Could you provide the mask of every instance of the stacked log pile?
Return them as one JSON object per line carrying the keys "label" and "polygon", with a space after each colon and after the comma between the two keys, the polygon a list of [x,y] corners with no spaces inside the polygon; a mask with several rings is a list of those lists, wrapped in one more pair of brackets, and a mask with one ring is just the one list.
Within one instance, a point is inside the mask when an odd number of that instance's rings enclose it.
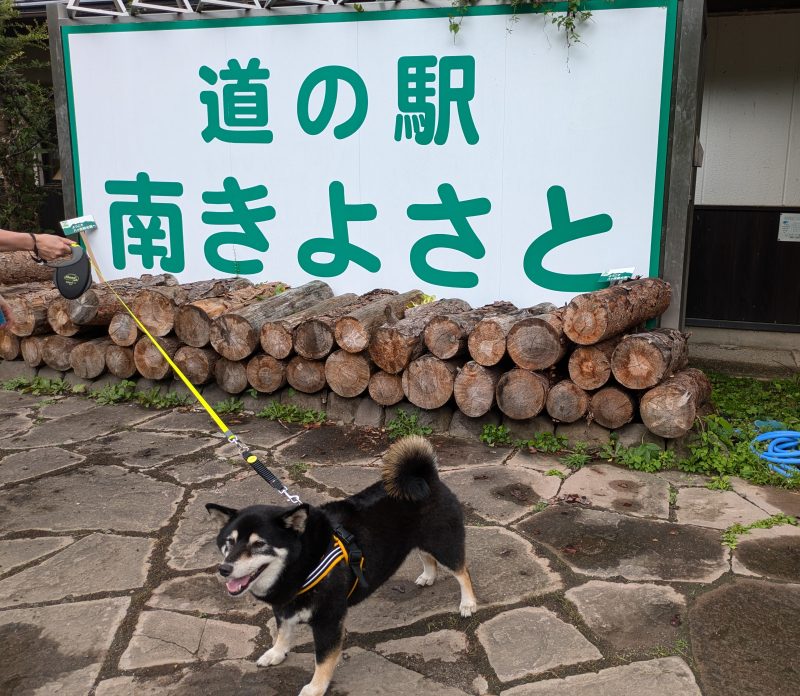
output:
{"label": "stacked log pile", "polygon": [[[10,360],[21,358],[32,367],[46,365],[58,371],[73,370],[77,376],[91,380],[106,371],[120,378],[166,379],[172,373],[161,352],[168,354],[195,385],[215,382],[225,393],[238,394],[249,388],[268,395],[287,385],[307,394],[327,388],[345,399],[367,394],[381,406],[391,406],[405,399],[421,409],[436,409],[452,401],[468,417],[479,418],[495,407],[512,420],[526,420],[545,413],[557,422],[570,423],[585,419],[615,430],[639,417],[651,431],[664,437],[676,437],[691,429],[698,409],[710,398],[710,383],[700,371],[688,369],[687,335],[675,330],[643,328],[666,310],[670,301],[670,285],[656,278],[637,279],[577,297],[560,309],[548,303],[520,308],[504,301],[474,308],[458,298],[427,302],[419,289],[403,293],[379,289],[368,293],[335,295],[327,284],[318,280],[290,289],[277,282],[255,285],[241,278],[178,284],[171,275],[113,280],[113,290],[101,284],[74,301],[62,300],[47,282],[0,286],[15,318],[11,330],[0,328],[0,357]],[[130,306],[159,345],[157,349],[124,308]]]}

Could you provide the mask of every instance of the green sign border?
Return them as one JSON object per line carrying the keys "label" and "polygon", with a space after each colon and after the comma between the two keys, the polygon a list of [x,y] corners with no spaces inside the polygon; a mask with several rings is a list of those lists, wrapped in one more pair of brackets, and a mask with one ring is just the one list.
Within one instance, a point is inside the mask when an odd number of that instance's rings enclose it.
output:
{"label": "green sign border", "polygon": [[[174,30],[239,26],[263,26],[336,22],[353,22],[447,18],[453,15],[453,7],[428,7],[409,9],[369,9],[372,5],[367,5],[364,12],[357,12],[350,6],[339,6],[310,13],[306,8],[292,8],[285,12],[273,11],[269,13],[227,18],[213,17],[161,21],[127,18],[110,22],[106,20],[89,24],[62,24],[61,31],[72,156],[76,210],[78,217],[83,215],[79,154],[75,117],[69,38],[70,34]],[[592,12],[655,7],[662,7],[667,9],[656,171],[649,276],[660,276],[661,243],[666,189],[666,174],[675,53],[678,0],[588,0],[583,6]],[[567,11],[567,1],[539,5],[526,5],[515,8],[509,4],[470,6],[466,12],[466,17],[524,14]]]}

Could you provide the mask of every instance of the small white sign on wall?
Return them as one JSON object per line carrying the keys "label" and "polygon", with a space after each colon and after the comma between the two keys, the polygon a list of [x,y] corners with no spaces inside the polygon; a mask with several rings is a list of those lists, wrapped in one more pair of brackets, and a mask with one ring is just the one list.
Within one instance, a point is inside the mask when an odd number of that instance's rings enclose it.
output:
{"label": "small white sign on wall", "polygon": [[778,241],[796,242],[800,242],[800,213],[784,213],[780,215]]}

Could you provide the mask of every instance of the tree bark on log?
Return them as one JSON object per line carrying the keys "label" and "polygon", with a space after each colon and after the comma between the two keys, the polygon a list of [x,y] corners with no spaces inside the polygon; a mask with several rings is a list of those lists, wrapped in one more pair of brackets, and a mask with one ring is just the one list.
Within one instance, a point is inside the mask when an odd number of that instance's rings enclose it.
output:
{"label": "tree bark on log", "polygon": [[358,294],[348,293],[327,299],[301,311],[292,314],[276,321],[269,321],[263,324],[260,333],[260,344],[265,353],[277,359],[284,359],[291,355],[293,348],[293,333],[295,328],[306,320],[335,311],[339,308],[348,306],[358,299]]}
{"label": "tree bark on log", "polygon": [[408,401],[420,408],[428,410],[439,408],[448,402],[453,394],[454,383],[457,367],[454,361],[443,361],[428,353],[410,363],[402,375],[402,381],[403,391]]}
{"label": "tree bark on log", "polygon": [[112,343],[106,350],[106,367],[111,374],[122,379],[128,379],[136,375],[137,371],[134,358],[134,348],[121,346]]}
{"label": "tree bark on log", "polygon": [[368,388],[370,397],[377,403],[382,406],[391,406],[403,400],[404,396],[402,385],[402,377],[398,374],[391,374],[381,370],[378,370],[371,375]]}
{"label": "tree bark on log", "polygon": [[544,409],[549,389],[549,380],[541,374],[519,368],[515,368],[501,375],[496,387],[495,397],[500,410],[510,418],[517,420],[524,420],[535,417]]}
{"label": "tree bark on log", "polygon": [[328,356],[335,348],[335,339],[334,328],[337,320],[345,314],[361,307],[367,307],[374,302],[390,297],[396,297],[397,293],[391,290],[377,289],[356,298],[352,303],[340,306],[322,315],[309,318],[299,323],[293,330],[293,346],[296,353],[302,357],[311,360],[321,360]]}
{"label": "tree bark on log", "polygon": [[125,278],[112,281],[108,283],[94,286],[77,298],[68,302],[68,309],[71,320],[77,325],[108,326],[114,315],[126,311],[115,295],[114,290],[126,304],[131,305],[137,293],[145,288],[162,286],[171,287],[177,282],[174,277],[168,274],[162,274],[157,276],[145,275],[140,278]]}
{"label": "tree bark on log", "polygon": [[[53,268],[35,263],[28,251],[13,251],[0,254],[0,286],[38,282],[51,281],[53,274]],[[5,288],[0,287],[0,294],[5,293]]]}
{"label": "tree bark on log", "polygon": [[19,338],[50,333],[51,328],[48,322],[48,309],[52,302],[61,297],[60,293],[52,287],[27,293],[14,294],[5,299],[9,306],[13,320],[10,329]]}
{"label": "tree bark on log", "polygon": [[113,345],[109,338],[105,337],[82,342],[71,351],[70,358],[70,365],[77,376],[83,379],[93,379],[105,372],[107,363],[106,358],[106,352],[109,346]]}
{"label": "tree bark on log", "polygon": [[47,316],[48,322],[53,331],[59,335],[70,337],[76,335],[81,331],[81,327],[73,322],[69,313],[69,300],[62,297],[57,297],[51,303],[47,311]]}
{"label": "tree bark on log", "polygon": [[387,323],[376,329],[369,346],[370,356],[379,368],[391,374],[398,374],[407,367],[410,362],[424,353],[423,333],[429,321],[438,314],[452,314],[471,311],[470,304],[458,299],[444,299],[408,309],[402,320],[392,323]]}
{"label": "tree bark on log", "polygon": [[323,389],[326,383],[325,370],[325,362],[321,360],[310,360],[296,354],[288,363],[286,369],[286,377],[289,385],[298,391],[305,393],[315,393]]}
{"label": "tree bark on log", "polygon": [[704,373],[694,368],[687,368],[648,391],[641,397],[640,410],[642,420],[648,429],[655,434],[667,438],[674,438],[682,436],[692,428],[699,409],[710,399],[712,390],[710,382]]}
{"label": "tree bark on log", "polygon": [[611,365],[615,379],[625,387],[638,390],[654,387],[668,377],[685,367],[688,363],[688,335],[673,329],[657,329],[653,331],[629,335],[623,338],[613,353]]}
{"label": "tree bark on log", "polygon": [[426,347],[434,356],[444,360],[454,358],[466,353],[468,337],[480,321],[485,318],[503,315],[517,310],[516,306],[508,302],[496,302],[467,312],[449,315],[438,315],[433,317],[424,330],[424,339]]}
{"label": "tree bark on log", "polygon": [[635,401],[633,396],[622,388],[615,386],[606,386],[593,394],[589,408],[592,420],[605,428],[616,429],[632,421],[635,413]]}
{"label": "tree bark on log", "polygon": [[[158,350],[147,337],[143,336],[136,344],[134,348],[134,361],[138,372],[147,379],[156,380],[163,379],[169,375],[171,368]],[[172,359],[181,345],[177,338],[171,337],[159,337],[157,340],[166,353]]]}
{"label": "tree bark on log", "polygon": [[259,301],[274,296],[279,286],[284,290],[285,284],[274,282],[270,282],[245,287],[234,290],[223,297],[214,297],[201,299],[181,305],[175,313],[174,330],[177,337],[185,344],[194,347],[202,348],[209,344],[212,324],[215,319],[225,313],[233,311],[255,301]]}
{"label": "tree bark on log", "polygon": [[565,423],[573,423],[586,415],[589,409],[590,397],[585,391],[570,380],[562,380],[553,386],[548,393],[546,403],[547,413],[555,420]]}
{"label": "tree bark on log", "polygon": [[519,320],[509,331],[506,342],[508,354],[517,366],[530,370],[542,370],[554,366],[566,353],[569,342],[563,331],[563,319],[564,309],[559,309],[552,312]]}
{"label": "tree bark on log", "polygon": [[83,342],[79,339],[56,335],[49,336],[45,339],[42,352],[42,357],[45,363],[53,369],[64,372],[70,369],[70,356],[73,350]]}
{"label": "tree bark on log", "polygon": [[206,298],[217,298],[242,288],[252,286],[249,280],[239,278],[199,281],[171,287],[154,287],[141,290],[134,299],[132,309],[146,328],[155,336],[165,336],[173,330],[178,306]]}
{"label": "tree bark on log", "polygon": [[16,360],[20,355],[21,346],[20,345],[20,339],[12,333],[7,328],[0,328],[0,357],[6,360]]}
{"label": "tree bark on log", "polygon": [[280,294],[261,301],[255,302],[219,316],[212,324],[210,339],[212,345],[218,353],[230,360],[241,360],[252,354],[259,342],[261,328],[265,322],[283,318],[320,302],[333,296],[331,288],[322,281],[312,281],[304,285],[290,289]]}
{"label": "tree bark on log", "polygon": [[568,305],[564,317],[564,330],[570,340],[581,345],[592,345],[628,330],[648,320],[658,317],[669,307],[671,296],[670,284],[658,278],[642,278],[575,297]]}
{"label": "tree bark on log", "polygon": [[248,384],[246,368],[246,363],[243,361],[231,361],[224,358],[220,358],[216,361],[214,369],[215,379],[218,386],[229,394],[239,394],[247,388]]}
{"label": "tree bark on log", "polygon": [[20,342],[20,351],[23,359],[28,366],[36,368],[43,364],[43,357],[42,353],[46,336],[32,336],[24,338]]}
{"label": "tree bark on log", "polygon": [[128,347],[135,345],[141,335],[141,331],[133,318],[126,312],[115,314],[109,325],[108,333],[113,343],[119,346]]}
{"label": "tree bark on log", "polygon": [[337,319],[334,330],[336,342],[342,349],[350,353],[360,353],[368,349],[373,332],[380,326],[404,318],[407,309],[423,299],[423,293],[419,290],[412,290],[402,294],[385,297],[350,312],[346,315]]}
{"label": "tree bark on log", "polygon": [[480,320],[473,329],[468,338],[468,351],[473,360],[481,365],[490,367],[499,363],[506,354],[506,345],[508,333],[517,322],[530,317],[555,311],[556,307],[549,303],[542,303],[535,306]]}
{"label": "tree bark on log", "polygon": [[614,350],[619,343],[622,337],[618,336],[591,346],[577,346],[571,354],[568,363],[568,370],[570,378],[576,385],[585,390],[594,390],[606,385],[611,375],[611,361]]}
{"label": "tree bark on log", "polygon": [[201,385],[210,382],[215,376],[215,367],[219,359],[218,353],[208,348],[198,348],[190,346],[183,346],[176,351],[174,359],[179,368],[193,385]]}
{"label": "tree bark on log", "polygon": [[272,393],[283,387],[286,383],[286,362],[281,360],[276,359],[271,356],[259,354],[250,359],[247,365],[246,371],[249,384],[260,393]]}
{"label": "tree bark on log", "polygon": [[358,354],[348,352],[341,349],[330,354],[325,362],[325,378],[330,389],[338,395],[347,398],[358,396],[367,390],[374,367],[366,352]]}
{"label": "tree bark on log", "polygon": [[466,416],[474,418],[484,415],[491,409],[495,399],[495,390],[500,377],[500,370],[483,366],[474,361],[469,361],[459,370],[455,378],[453,391],[457,406]]}

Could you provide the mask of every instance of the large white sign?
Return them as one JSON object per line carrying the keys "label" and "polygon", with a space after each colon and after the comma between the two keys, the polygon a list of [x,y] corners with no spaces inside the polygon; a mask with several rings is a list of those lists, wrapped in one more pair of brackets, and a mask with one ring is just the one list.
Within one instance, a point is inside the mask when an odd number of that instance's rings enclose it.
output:
{"label": "large white sign", "polygon": [[477,304],[503,298],[524,306],[545,300],[559,302],[599,286],[599,275],[610,268],[634,267],[639,274],[658,274],[676,1],[588,3],[595,16],[580,27],[581,42],[570,46],[547,14],[495,5],[472,8],[455,37],[447,29],[451,7],[357,12],[353,7],[308,11],[263,12],[233,19],[134,20],[62,26],[78,214],[94,214],[99,226],[93,246],[105,274],[111,278],[165,271],[187,281],[235,274],[296,284],[322,277],[338,292],[420,288],[438,297],[458,296]]}

